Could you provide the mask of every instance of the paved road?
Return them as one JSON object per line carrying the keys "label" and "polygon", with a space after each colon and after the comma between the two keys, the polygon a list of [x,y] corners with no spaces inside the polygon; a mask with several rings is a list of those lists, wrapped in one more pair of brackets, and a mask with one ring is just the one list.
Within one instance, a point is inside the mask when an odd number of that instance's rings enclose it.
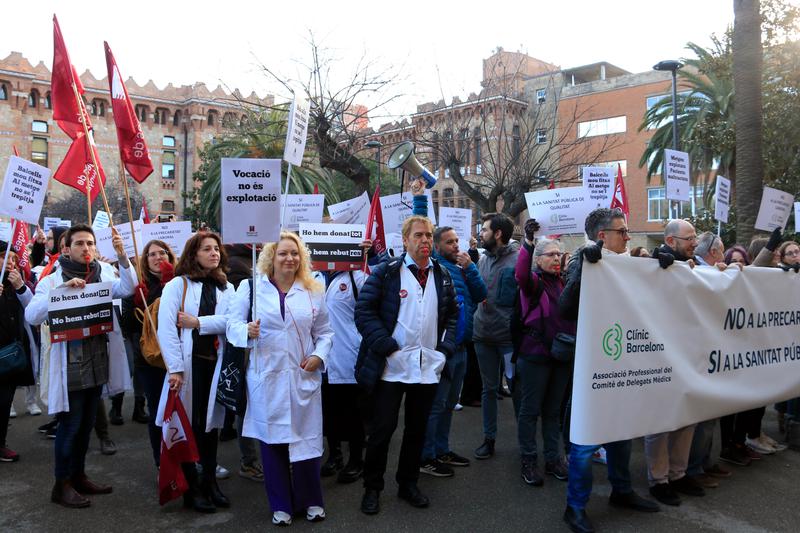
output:
{"label": "paved road", "polygon": [[[129,421],[132,399],[126,398],[124,427],[111,427],[119,452],[110,457],[100,455],[97,440],[93,439],[87,462],[88,476],[114,485],[113,495],[95,497],[90,509],[69,510],[48,502],[52,481],[52,442],[41,437],[35,428],[47,420],[45,416],[32,417],[24,414],[13,420],[8,443],[23,456],[19,463],[0,464],[0,531],[111,531],[115,532],[225,528],[234,531],[258,531],[271,528],[269,507],[262,486],[235,475],[219,484],[234,504],[230,510],[209,516],[183,510],[177,501],[160,508],[157,503],[157,481],[144,426]],[[501,401],[499,436],[496,457],[458,470],[454,478],[436,479],[424,476],[419,485],[432,501],[430,509],[415,510],[396,497],[392,474],[387,476],[387,489],[382,496],[382,513],[372,518],[359,512],[361,484],[338,485],[331,479],[323,480],[328,520],[318,525],[299,520],[291,527],[301,531],[394,532],[414,531],[493,532],[569,531],[560,519],[564,509],[566,484],[548,476],[543,488],[526,487],[520,479],[511,401]],[[749,532],[800,530],[800,511],[796,502],[800,501],[800,453],[787,451],[735,470],[734,475],[702,498],[687,499],[679,508],[666,508],[654,515],[615,510],[606,504],[610,489],[602,466],[595,465],[595,488],[588,510],[598,530],[628,532],[706,531]],[[480,409],[466,408],[455,415],[452,440],[453,449],[467,456],[480,442]],[[635,443],[632,464],[635,488],[642,493],[647,492],[641,439]],[[238,451],[235,441],[220,444],[219,461],[233,471],[238,462]],[[773,410],[768,410],[765,429],[775,436],[777,428]],[[20,392],[15,403],[18,413],[25,413]],[[397,445],[391,449],[390,468],[396,464]]]}

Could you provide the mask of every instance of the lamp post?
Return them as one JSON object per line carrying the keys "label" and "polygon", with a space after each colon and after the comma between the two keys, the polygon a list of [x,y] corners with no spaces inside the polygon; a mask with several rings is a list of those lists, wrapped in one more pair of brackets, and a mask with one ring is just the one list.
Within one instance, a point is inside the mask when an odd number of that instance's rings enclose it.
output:
{"label": "lamp post", "polygon": [[369,148],[377,148],[377,172],[378,188],[380,187],[381,181],[381,173],[380,169],[381,165],[381,159],[380,155],[381,147],[383,146],[381,142],[376,140],[372,140],[367,142],[365,146]]}
{"label": "lamp post", "polygon": [[[673,150],[679,151],[678,123],[677,120],[677,70],[681,68],[683,64],[676,60],[663,60],[654,65],[653,69],[657,71],[670,71],[672,76],[672,84],[671,88],[672,98],[672,123],[673,145]],[[670,212],[672,209],[671,200],[667,200],[670,202]],[[694,205],[692,202],[692,211],[694,215]],[[666,170],[666,161],[664,166]]]}

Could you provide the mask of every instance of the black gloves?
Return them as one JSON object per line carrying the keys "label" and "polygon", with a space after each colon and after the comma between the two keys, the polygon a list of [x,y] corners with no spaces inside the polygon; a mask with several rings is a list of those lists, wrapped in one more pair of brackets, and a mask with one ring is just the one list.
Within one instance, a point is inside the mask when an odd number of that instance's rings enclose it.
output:
{"label": "black gloves", "polygon": [[593,264],[598,262],[602,256],[603,241],[599,240],[594,244],[588,244],[583,248],[582,252],[583,256],[588,262]]}
{"label": "black gloves", "polygon": [[540,225],[534,218],[530,218],[525,222],[524,227],[524,231],[526,239],[532,242],[534,238],[535,233],[539,231]]}
{"label": "black gloves", "polygon": [[782,228],[776,227],[773,231],[770,237],[768,242],[765,246],[769,251],[774,252],[780,244],[782,240]]}
{"label": "black gloves", "polygon": [[658,261],[659,265],[662,269],[666,269],[674,263],[675,259],[674,255],[669,253],[656,250],[655,257]]}
{"label": "black gloves", "polygon": [[800,263],[792,265],[789,265],[781,264],[780,267],[783,271],[788,272],[793,270],[796,273],[800,273]]}

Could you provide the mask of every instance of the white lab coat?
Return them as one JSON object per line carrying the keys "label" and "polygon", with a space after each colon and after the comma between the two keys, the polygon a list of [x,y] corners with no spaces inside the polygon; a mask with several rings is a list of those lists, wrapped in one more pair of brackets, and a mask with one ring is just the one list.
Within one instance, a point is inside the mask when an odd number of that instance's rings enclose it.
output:
{"label": "white lab coat", "polygon": [[[335,334],[329,358],[325,365],[329,384],[356,384],[355,373],[355,366],[362,338],[355,325],[354,312],[356,299],[350,272],[340,272],[332,280],[326,292],[325,298],[331,327]],[[363,271],[354,271],[352,280],[355,280],[356,292],[360,290],[368,277]]]}
{"label": "white lab coat", "polygon": [[[69,411],[67,375],[67,342],[58,342],[49,346],[49,354],[43,351],[43,356],[49,359],[42,366],[48,370],[47,381],[42,378],[42,387],[47,386],[46,401],[50,415]],[[114,330],[108,334],[109,379],[105,387],[109,395],[131,389],[130,370],[116,314],[112,313],[114,324]],[[38,283],[35,294],[25,310],[25,318],[28,323],[35,326],[41,325],[47,318],[50,291],[64,284],[61,269],[57,269]],[[133,267],[126,268],[120,267],[118,278],[114,268],[101,263],[101,282],[113,282],[112,291],[112,298],[122,298],[132,295],[137,282]]]}
{"label": "white lab coat", "polygon": [[250,283],[241,283],[231,304],[227,331],[228,341],[236,347],[251,347],[246,379],[248,402],[243,427],[243,435],[258,439],[269,444],[289,444],[289,461],[294,462],[319,457],[323,454],[322,433],[321,368],[309,373],[299,366],[304,358],[316,354],[325,365],[330,351],[333,333],[330,327],[323,292],[311,293],[298,280],[290,289],[285,298],[285,318],[281,317],[279,292],[266,276],[259,275],[255,278],[257,318],[261,320],[260,337],[257,341],[247,339],[247,320],[250,303]]}
{"label": "white lab coat", "polygon": [[214,315],[198,316],[202,290],[202,283],[181,277],[175,277],[163,287],[158,316],[158,338],[167,370],[155,421],[157,425],[162,426],[169,388],[169,373],[183,372],[183,383],[180,396],[189,417],[191,418],[192,408],[192,351],[193,345],[192,330],[184,328],[179,335],[176,325],[183,295],[184,279],[188,283],[183,311],[198,318],[200,324],[199,335],[217,334],[219,342],[216,365],[209,395],[206,425],[206,432],[222,427],[224,420],[224,408],[216,402],[215,397],[225,343],[226,315],[229,303],[234,293],[233,287],[229,282],[225,291],[216,290],[216,306]]}

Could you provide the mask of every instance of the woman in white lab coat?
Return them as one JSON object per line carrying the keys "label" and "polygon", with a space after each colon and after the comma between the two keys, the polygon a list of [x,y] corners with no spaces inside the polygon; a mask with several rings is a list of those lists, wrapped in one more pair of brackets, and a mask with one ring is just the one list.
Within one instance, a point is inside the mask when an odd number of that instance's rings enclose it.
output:
{"label": "woman in white lab coat", "polygon": [[279,241],[266,244],[260,256],[253,285],[255,294],[255,318],[251,313],[250,283],[241,283],[230,306],[227,334],[228,341],[239,347],[251,347],[246,379],[248,402],[243,428],[243,435],[261,440],[265,485],[275,524],[288,525],[295,511],[305,510],[308,521],[319,521],[325,518],[320,478],[321,457],[323,453],[322,434],[321,373],[331,348],[332,333],[324,300],[324,287],[312,278],[308,251],[300,238],[292,232],[281,232]]}
{"label": "woman in white lab coat", "polygon": [[233,295],[233,287],[226,279],[227,258],[219,236],[210,232],[198,232],[186,242],[182,255],[175,269],[175,276],[162,290],[158,316],[158,338],[167,370],[167,374],[160,399],[156,423],[162,426],[169,390],[178,391],[191,422],[198,449],[203,475],[199,482],[194,463],[183,463],[183,470],[190,488],[184,495],[184,506],[203,512],[215,512],[217,507],[228,508],[231,502],[220,491],[215,477],[218,434],[218,429],[223,423],[224,409],[216,403],[215,396],[225,341],[226,317],[228,303]]}

